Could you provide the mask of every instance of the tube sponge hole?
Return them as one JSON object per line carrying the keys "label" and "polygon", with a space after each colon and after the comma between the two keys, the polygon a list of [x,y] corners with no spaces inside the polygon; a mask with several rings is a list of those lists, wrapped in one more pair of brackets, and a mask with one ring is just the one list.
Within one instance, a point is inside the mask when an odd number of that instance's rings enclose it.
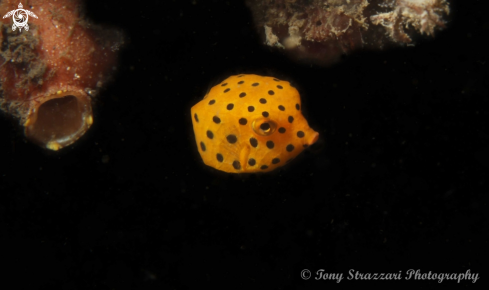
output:
{"label": "tube sponge hole", "polygon": [[55,97],[46,101],[39,106],[36,111],[31,113],[26,123],[26,127],[25,131],[26,137],[36,143],[43,145],[47,148],[54,150],[64,147],[71,144],[79,138],[90,126],[93,121],[91,113],[91,106],[87,97],[83,96],[76,96],[73,94],[67,94],[60,97]]}

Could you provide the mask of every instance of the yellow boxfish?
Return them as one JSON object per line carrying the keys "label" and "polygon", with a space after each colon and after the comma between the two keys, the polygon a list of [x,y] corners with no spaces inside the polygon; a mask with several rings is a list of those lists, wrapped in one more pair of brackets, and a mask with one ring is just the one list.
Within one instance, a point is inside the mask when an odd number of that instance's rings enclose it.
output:
{"label": "yellow boxfish", "polygon": [[316,142],[319,134],[309,127],[301,112],[300,96],[296,88],[292,87],[289,82],[266,76],[241,74],[229,77],[221,83],[215,86],[206,94],[202,100],[191,108],[191,112],[195,137],[199,152],[205,164],[219,170],[231,173],[265,172],[274,170],[298,155],[306,147]]}

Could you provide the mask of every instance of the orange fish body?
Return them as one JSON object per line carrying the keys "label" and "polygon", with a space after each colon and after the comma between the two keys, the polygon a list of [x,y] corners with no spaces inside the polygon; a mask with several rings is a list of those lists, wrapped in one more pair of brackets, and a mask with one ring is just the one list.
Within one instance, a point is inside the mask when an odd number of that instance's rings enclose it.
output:
{"label": "orange fish body", "polygon": [[301,112],[300,96],[297,90],[286,81],[267,76],[249,75],[239,75],[229,77],[221,83],[213,87],[203,99],[191,108],[192,121],[198,150],[205,164],[219,170],[232,173],[268,172],[282,166],[288,161],[294,158],[306,147],[316,142],[319,134],[309,127]]}

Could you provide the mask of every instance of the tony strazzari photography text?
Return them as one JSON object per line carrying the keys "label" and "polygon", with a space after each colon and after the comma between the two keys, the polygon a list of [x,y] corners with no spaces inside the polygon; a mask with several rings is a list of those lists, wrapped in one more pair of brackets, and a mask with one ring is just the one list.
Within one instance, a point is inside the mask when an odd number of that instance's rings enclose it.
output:
{"label": "tony strazzari photography text", "polygon": [[[419,269],[416,270],[410,269],[405,272],[400,271],[396,273],[366,273],[358,271],[354,269],[350,269],[346,277],[347,280],[422,280],[437,280],[439,284],[447,280],[455,281],[459,283],[463,280],[471,280],[474,284],[479,278],[479,273],[471,273],[470,269],[463,273],[435,273],[431,271],[423,272]],[[344,279],[343,273],[329,273],[322,269],[317,270],[314,275],[307,269],[301,270],[301,277],[305,280],[309,280],[310,278],[314,278],[314,280],[333,280],[339,283]]]}

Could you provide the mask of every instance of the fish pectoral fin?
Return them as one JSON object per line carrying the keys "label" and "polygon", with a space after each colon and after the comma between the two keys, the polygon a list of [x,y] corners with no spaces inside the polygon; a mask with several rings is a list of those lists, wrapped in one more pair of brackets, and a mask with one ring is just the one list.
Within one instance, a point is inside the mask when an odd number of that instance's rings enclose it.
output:
{"label": "fish pectoral fin", "polygon": [[243,145],[240,152],[239,159],[241,164],[243,168],[246,168],[248,163],[247,163],[250,151],[250,147],[246,145]]}

